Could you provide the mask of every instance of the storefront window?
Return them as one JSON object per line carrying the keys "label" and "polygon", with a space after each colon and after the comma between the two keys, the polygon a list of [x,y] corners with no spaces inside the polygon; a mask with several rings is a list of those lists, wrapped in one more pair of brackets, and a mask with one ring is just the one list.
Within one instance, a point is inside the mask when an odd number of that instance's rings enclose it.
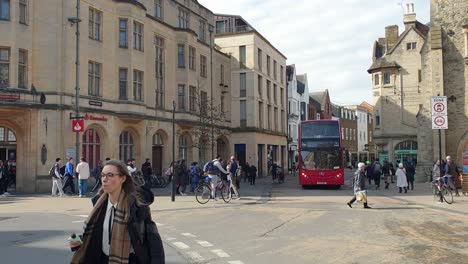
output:
{"label": "storefront window", "polygon": [[119,159],[125,162],[129,159],[134,157],[134,141],[133,137],[131,133],[127,131],[125,131],[121,133],[119,140]]}
{"label": "storefront window", "polygon": [[94,129],[89,129],[87,130],[86,130],[82,137],[83,144],[82,147],[82,157],[85,157],[87,161],[89,164],[90,168],[94,168],[100,159],[101,151],[101,146],[100,137],[96,130]]}

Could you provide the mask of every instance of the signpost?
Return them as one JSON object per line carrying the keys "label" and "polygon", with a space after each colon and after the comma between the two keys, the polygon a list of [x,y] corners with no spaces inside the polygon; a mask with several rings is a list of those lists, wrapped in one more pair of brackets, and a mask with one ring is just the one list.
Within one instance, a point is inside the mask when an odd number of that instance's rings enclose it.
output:
{"label": "signpost", "polygon": [[442,159],[442,154],[441,131],[443,129],[448,129],[447,105],[447,96],[434,96],[431,98],[432,122],[432,130],[437,129],[439,136],[439,151],[440,171],[440,175],[443,176]]}

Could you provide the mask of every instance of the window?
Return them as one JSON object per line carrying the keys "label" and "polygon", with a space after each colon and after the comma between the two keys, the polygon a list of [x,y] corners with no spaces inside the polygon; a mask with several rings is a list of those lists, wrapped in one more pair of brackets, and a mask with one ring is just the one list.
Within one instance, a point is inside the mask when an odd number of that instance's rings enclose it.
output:
{"label": "window", "polygon": [[220,83],[223,84],[225,83],[224,66],[222,63],[220,66]]}
{"label": "window", "polygon": [[83,133],[82,138],[82,157],[86,158],[90,168],[94,168],[98,162],[101,158],[101,142],[99,134],[95,129],[88,129]]}
{"label": "window", "polygon": [[267,118],[268,130],[271,130],[271,107],[269,104],[267,107]]}
{"label": "window", "polygon": [[189,86],[189,110],[192,111],[196,111],[196,87],[192,86]]}
{"label": "window", "polygon": [[384,85],[386,84],[390,84],[390,78],[391,74],[387,72],[385,73],[384,74]]}
{"label": "window", "polygon": [[259,128],[261,128],[262,130],[263,126],[263,119],[264,121],[263,114],[263,103],[261,102],[259,102],[259,114],[258,118],[259,118],[258,120],[259,124]]}
{"label": "window", "polygon": [[27,25],[28,23],[28,0],[19,0],[19,23]]}
{"label": "window", "polygon": [[277,62],[275,59],[273,62],[273,71],[274,79],[276,82],[277,78]]}
{"label": "window", "polygon": [[101,35],[102,13],[102,12],[92,8],[89,8],[89,38],[99,41],[101,41],[102,40]]}
{"label": "window", "polygon": [[240,103],[240,127],[245,128],[247,125],[247,116],[246,111],[247,113],[246,104],[246,100],[241,100]]}
{"label": "window", "polygon": [[200,56],[200,75],[201,77],[205,77],[206,79],[207,75],[207,58],[205,56],[201,55]]}
{"label": "window", "polygon": [[258,92],[260,99],[262,96],[262,92],[263,86],[262,88],[263,81],[263,77],[260,75],[258,75]]}
{"label": "window", "polygon": [[101,64],[96,62],[90,61],[88,63],[88,95],[97,96],[101,96],[100,91],[101,71]]}
{"label": "window", "polygon": [[406,46],[407,50],[416,50],[417,45],[416,42],[411,42],[406,44],[408,45]]}
{"label": "window", "polygon": [[257,54],[258,58],[258,68],[261,72],[262,68],[262,50],[260,49],[258,49],[258,56]]}
{"label": "window", "polygon": [[179,8],[178,22],[178,26],[179,28],[183,28],[188,29],[189,27],[189,11],[185,9],[181,8]]}
{"label": "window", "polygon": [[246,85],[247,85],[246,80],[246,73],[240,73],[240,95],[238,96],[242,97],[246,97],[246,88],[247,90]]}
{"label": "window", "polygon": [[200,100],[201,106],[200,108],[201,114],[205,114],[206,116],[207,112],[208,100],[207,92],[203,91],[201,91],[200,94]]}
{"label": "window", "polygon": [[162,20],[163,18],[163,5],[162,0],[155,0],[155,12],[154,16],[157,18]]}
{"label": "window", "polygon": [[10,0],[0,0],[0,20],[10,20]]}
{"label": "window", "polygon": [[206,41],[206,22],[202,19],[200,19],[199,22],[199,36],[198,36],[200,40],[205,41]]}
{"label": "window", "polygon": [[369,142],[372,142],[372,131],[369,131]]}
{"label": "window", "polygon": [[181,135],[179,138],[179,159],[187,159],[187,141],[188,143],[187,136],[185,135]]}
{"label": "window", "polygon": [[128,46],[128,20],[126,19],[119,19],[119,47],[122,48],[127,48]]}
{"label": "window", "polygon": [[119,68],[119,100],[126,100],[128,99],[127,95],[127,91],[128,73],[128,69],[126,68]]}
{"label": "window", "polygon": [[344,128],[341,128],[342,136],[343,139],[345,139],[345,137]]}
{"label": "window", "polygon": [[240,46],[239,49],[239,58],[240,66],[238,67],[242,68],[245,68],[246,66],[246,46]]}
{"label": "window", "polygon": [[418,70],[418,82],[421,82],[422,80],[422,71],[420,70]]}
{"label": "window", "polygon": [[19,50],[18,67],[18,87],[21,88],[26,88],[27,86],[27,70],[28,52],[25,50]]}
{"label": "window", "polygon": [[0,48],[0,88],[6,88],[10,86],[9,79],[10,59],[10,49],[8,48]]}
{"label": "window", "polygon": [[216,33],[223,34],[221,33],[225,33],[227,32],[226,27],[226,21],[216,21]]}
{"label": "window", "polygon": [[375,126],[378,127],[380,126],[380,120],[381,122],[380,118],[379,111],[376,111],[375,114]]}
{"label": "window", "polygon": [[278,110],[275,106],[274,111],[274,130],[277,131],[278,131]]}
{"label": "window", "polygon": [[225,110],[225,96],[223,95],[221,95],[220,102],[220,106],[221,114],[224,114]]}
{"label": "window", "polygon": [[185,68],[185,45],[183,44],[178,44],[178,67],[181,68]]}
{"label": "window", "polygon": [[280,66],[280,78],[281,84],[284,84],[284,67],[282,66]]}
{"label": "window", "polygon": [[153,135],[153,140],[152,138],[153,145],[159,146],[163,146],[164,144],[163,138],[162,134],[158,132]]}
{"label": "window", "polygon": [[125,131],[121,133],[119,140],[119,156],[120,160],[125,161],[129,159],[134,157],[134,143],[133,136],[127,131]]}
{"label": "window", "polygon": [[273,84],[273,99],[275,104],[277,104],[277,85],[275,84]]}
{"label": "window", "polygon": [[196,60],[195,55],[196,51],[194,47],[189,46],[189,69],[194,70],[196,70],[196,68],[195,64]]}
{"label": "window", "polygon": [[165,47],[165,43],[164,39],[156,35],[155,40],[155,67],[156,71],[155,76],[156,74],[156,107],[163,108],[164,108],[164,86],[165,64],[165,55],[164,51]]}
{"label": "window", "polygon": [[134,35],[133,42],[133,48],[136,50],[143,51],[143,24],[136,22],[134,22],[134,28],[133,37]]}
{"label": "window", "polygon": [[284,106],[284,102],[283,104],[284,101],[284,97],[283,99],[284,93],[284,89],[282,88],[280,88],[280,100],[279,98],[280,102],[280,105],[283,106]]}
{"label": "window", "polygon": [[185,110],[185,85],[181,84],[179,84],[178,87],[178,106],[179,110]]}
{"label": "window", "polygon": [[267,73],[269,77],[270,75],[271,69],[270,60],[270,56],[267,55]]}
{"label": "window", "polygon": [[143,72],[138,70],[134,70],[133,73],[133,96],[135,101],[143,101]]}
{"label": "window", "polygon": [[268,80],[266,81],[267,97],[268,101],[271,102],[271,92],[270,90],[271,84],[270,80]]}
{"label": "window", "polygon": [[379,74],[375,74],[374,77],[374,85],[379,85],[380,81],[380,75]]}
{"label": "window", "polygon": [[285,132],[285,114],[284,110],[281,110],[281,117],[280,115],[281,123],[281,132]]}

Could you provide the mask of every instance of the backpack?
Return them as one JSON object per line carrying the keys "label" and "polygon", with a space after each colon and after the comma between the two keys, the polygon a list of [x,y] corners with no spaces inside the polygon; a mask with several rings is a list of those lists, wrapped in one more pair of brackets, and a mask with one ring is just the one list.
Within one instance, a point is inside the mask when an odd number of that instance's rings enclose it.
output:
{"label": "backpack", "polygon": [[207,173],[213,172],[214,170],[214,162],[212,161],[208,162],[204,165],[203,171]]}
{"label": "backpack", "polygon": [[56,165],[53,165],[49,171],[49,176],[53,178],[57,178],[57,176],[55,174],[55,169]]}
{"label": "backpack", "polygon": [[374,173],[380,173],[381,171],[381,164],[378,162],[377,161],[374,165],[373,170]]}

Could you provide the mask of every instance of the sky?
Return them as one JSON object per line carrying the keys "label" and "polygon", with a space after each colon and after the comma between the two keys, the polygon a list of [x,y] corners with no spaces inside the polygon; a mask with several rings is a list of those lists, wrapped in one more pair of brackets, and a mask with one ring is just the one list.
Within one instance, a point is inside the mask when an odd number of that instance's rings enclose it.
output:
{"label": "sky", "polygon": [[[408,0],[295,0],[291,1],[273,0],[198,0],[201,4],[215,13],[240,15],[287,57],[287,65],[295,64],[297,74],[307,73],[308,79],[309,92],[323,91],[328,88],[331,101],[341,105],[347,105],[360,104],[363,100],[373,104],[371,92],[371,76],[366,72],[372,62],[372,52],[374,40],[385,36],[385,27],[389,25],[398,25],[400,34],[404,31],[403,18],[404,10],[401,6]],[[417,20],[424,24],[429,23],[429,0],[413,0]]]}

